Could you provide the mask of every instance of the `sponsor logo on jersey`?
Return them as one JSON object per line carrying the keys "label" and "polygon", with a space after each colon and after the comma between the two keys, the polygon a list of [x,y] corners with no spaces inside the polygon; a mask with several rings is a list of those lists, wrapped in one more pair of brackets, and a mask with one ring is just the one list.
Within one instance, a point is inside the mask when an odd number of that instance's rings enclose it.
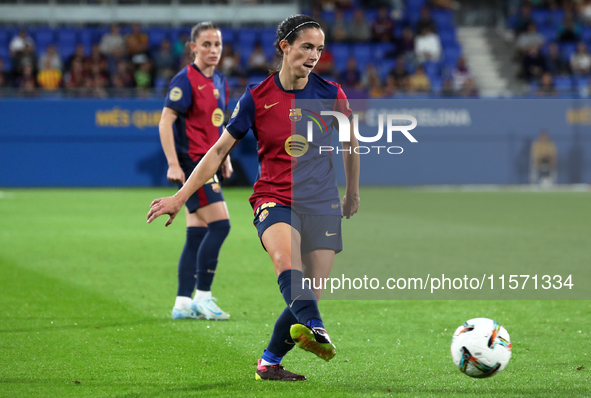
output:
{"label": "sponsor logo on jersey", "polygon": [[240,107],[240,103],[238,102],[231,116],[231,118],[232,118],[236,117],[239,111]]}
{"label": "sponsor logo on jersey", "polygon": [[213,111],[212,116],[212,124],[217,127],[221,126],[222,125],[224,120],[224,116],[223,111],[219,108],[217,108]]}
{"label": "sponsor logo on jersey", "polygon": [[172,101],[177,101],[181,99],[183,94],[181,89],[179,88],[181,87],[173,87],[170,91],[169,95],[169,99]]}
{"label": "sponsor logo on jersey", "polygon": [[285,149],[288,154],[293,157],[297,158],[303,156],[308,150],[309,146],[308,142],[305,137],[296,134],[287,138],[285,142]]}
{"label": "sponsor logo on jersey", "polygon": [[294,108],[289,110],[289,117],[292,122],[297,122],[301,120],[302,118],[302,112],[301,108]]}

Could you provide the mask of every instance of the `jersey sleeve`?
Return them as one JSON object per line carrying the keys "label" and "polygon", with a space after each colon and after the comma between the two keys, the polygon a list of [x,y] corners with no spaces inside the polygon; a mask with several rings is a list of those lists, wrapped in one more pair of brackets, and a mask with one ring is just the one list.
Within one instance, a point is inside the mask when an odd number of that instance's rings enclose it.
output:
{"label": "jersey sleeve", "polygon": [[346,95],[342,89],[340,85],[338,85],[338,90],[335,107],[335,111],[337,111],[345,115],[349,120],[351,119],[352,111],[349,106],[349,102]]}
{"label": "jersey sleeve", "polygon": [[192,90],[190,82],[186,73],[183,72],[176,75],[171,81],[165,102],[165,106],[174,110],[182,114],[184,114],[191,105],[192,101]]}
{"label": "jersey sleeve", "polygon": [[248,133],[249,129],[253,127],[254,122],[255,108],[254,101],[249,88],[247,89],[238,102],[229,120],[229,122],[226,128],[231,135],[236,139],[240,140]]}

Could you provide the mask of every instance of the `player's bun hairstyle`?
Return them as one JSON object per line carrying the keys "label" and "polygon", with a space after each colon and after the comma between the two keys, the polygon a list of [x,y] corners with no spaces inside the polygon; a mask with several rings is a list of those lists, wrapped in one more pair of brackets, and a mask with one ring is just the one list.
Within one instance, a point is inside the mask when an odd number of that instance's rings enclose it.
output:
{"label": "player's bun hairstyle", "polygon": [[[301,14],[297,14],[289,17],[279,24],[277,30],[277,38],[274,44],[276,52],[276,54],[280,60],[279,68],[283,59],[283,52],[280,46],[281,41],[286,40],[291,45],[292,45],[301,32],[309,28],[321,29],[320,24],[313,18],[309,16]],[[269,72],[272,74],[278,72],[278,68]]]}

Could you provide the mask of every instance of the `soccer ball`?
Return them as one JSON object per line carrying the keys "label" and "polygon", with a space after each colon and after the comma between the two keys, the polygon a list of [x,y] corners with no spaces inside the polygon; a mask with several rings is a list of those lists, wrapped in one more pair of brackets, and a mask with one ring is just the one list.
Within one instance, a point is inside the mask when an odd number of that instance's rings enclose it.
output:
{"label": "soccer ball", "polygon": [[505,328],[500,325],[495,321],[487,318],[476,318],[467,321],[461,326],[456,329],[451,344],[451,352],[453,361],[460,371],[471,377],[480,378],[484,378],[492,376],[503,370],[511,358],[512,348],[509,335]]}

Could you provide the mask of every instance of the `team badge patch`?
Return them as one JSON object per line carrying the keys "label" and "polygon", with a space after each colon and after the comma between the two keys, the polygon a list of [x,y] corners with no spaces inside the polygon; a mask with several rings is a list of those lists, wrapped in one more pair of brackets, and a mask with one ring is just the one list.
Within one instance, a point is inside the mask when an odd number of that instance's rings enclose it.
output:
{"label": "team badge patch", "polygon": [[296,122],[300,121],[302,118],[302,113],[301,108],[295,108],[289,110],[289,117],[291,121]]}
{"label": "team badge patch", "polygon": [[213,94],[216,100],[217,99],[219,98],[219,91],[218,89],[214,89],[213,92]]}
{"label": "team badge patch", "polygon": [[221,191],[220,185],[217,183],[213,183],[211,186],[213,191],[216,193],[220,193]]}
{"label": "team badge patch", "polygon": [[172,101],[177,101],[181,99],[183,94],[181,89],[178,87],[173,87],[170,91],[169,95],[169,99]]}
{"label": "team badge patch", "polygon": [[222,125],[224,120],[224,116],[223,111],[219,108],[217,108],[213,111],[212,116],[212,124],[217,127],[221,126]]}
{"label": "team badge patch", "polygon": [[238,102],[231,116],[231,118],[232,118],[236,117],[239,111],[240,107],[240,103]]}
{"label": "team badge patch", "polygon": [[267,217],[269,213],[266,209],[262,211],[259,216],[259,222],[263,222]]}

